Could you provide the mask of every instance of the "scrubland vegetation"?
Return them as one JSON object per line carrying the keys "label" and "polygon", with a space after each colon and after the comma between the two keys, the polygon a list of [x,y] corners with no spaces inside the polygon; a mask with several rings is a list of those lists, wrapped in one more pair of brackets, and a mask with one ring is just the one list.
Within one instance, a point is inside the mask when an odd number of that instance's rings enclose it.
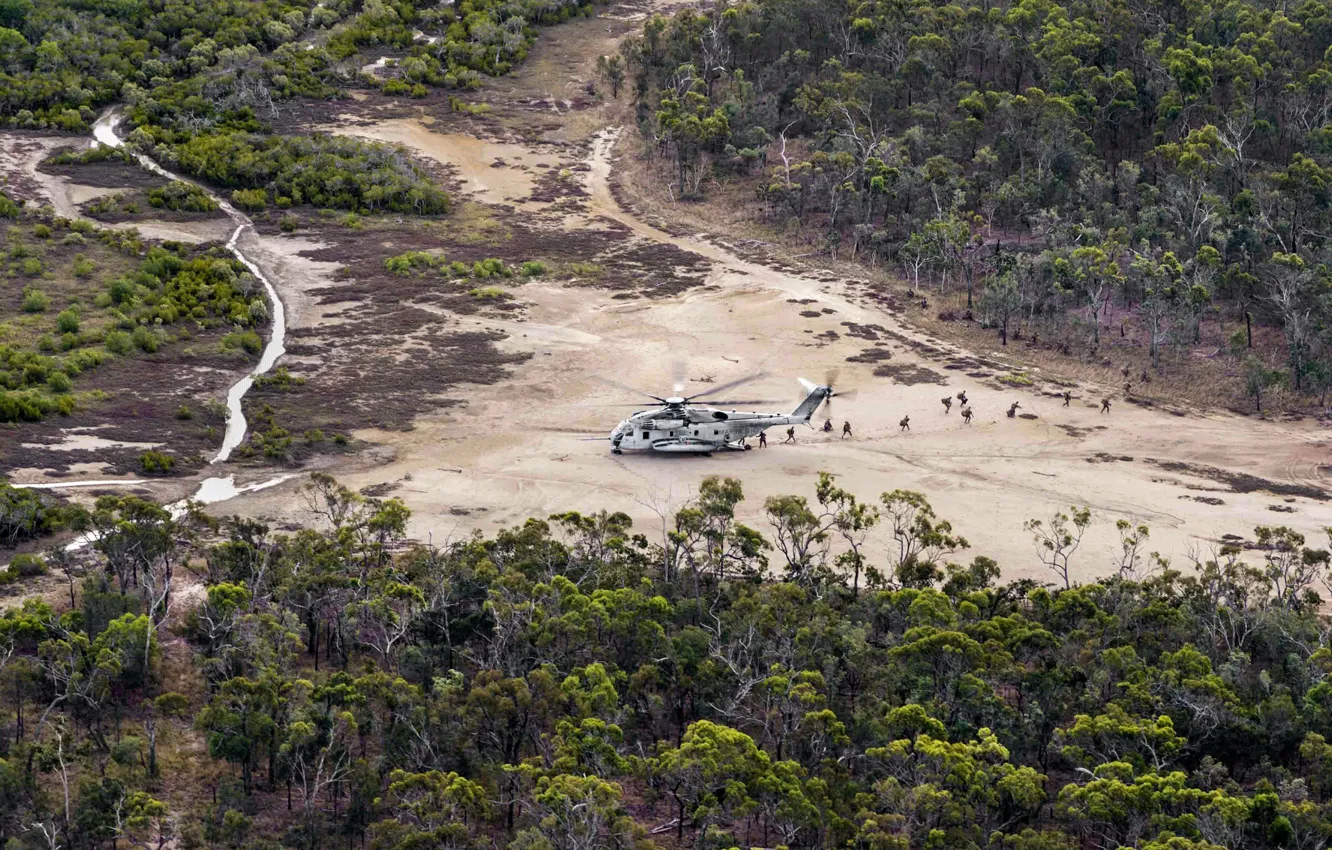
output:
{"label": "scrubland vegetation", "polygon": [[[1150,553],[1150,530],[1120,522],[1122,552],[1103,580],[1079,586],[1065,574],[1087,525],[1117,520],[1079,509],[1031,523],[1035,558],[1054,571],[1051,583],[1009,582],[917,493],[895,490],[867,503],[823,475],[814,498],[774,495],[764,501],[765,528],[737,523],[741,482],[709,477],[691,502],[666,511],[664,531],[634,527],[623,513],[566,513],[434,547],[403,539],[409,512],[399,500],[363,497],[318,474],[302,489],[311,525],[278,533],[254,521],[178,517],[135,497],[101,497],[92,512],[65,509],[60,522],[95,532],[92,553],[17,560],[7,581],[47,581],[52,591],[0,616],[0,824],[14,848],[137,846],[317,848],[364,841],[368,847],[650,848],[654,847],[957,848],[1197,850],[1318,847],[1332,835],[1327,615],[1328,552],[1285,527],[1256,528],[1246,545],[1222,545],[1175,566]],[[5,533],[33,534],[31,493],[3,489]]]}

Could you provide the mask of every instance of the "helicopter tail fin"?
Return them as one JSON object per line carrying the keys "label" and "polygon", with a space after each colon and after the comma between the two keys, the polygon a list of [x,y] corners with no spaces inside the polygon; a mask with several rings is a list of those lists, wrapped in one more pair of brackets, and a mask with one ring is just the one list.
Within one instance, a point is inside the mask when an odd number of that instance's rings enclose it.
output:
{"label": "helicopter tail fin", "polygon": [[792,414],[793,418],[798,418],[808,423],[815,412],[827,397],[829,392],[828,387],[818,386],[802,380],[802,384],[809,393],[807,397],[799,404]]}

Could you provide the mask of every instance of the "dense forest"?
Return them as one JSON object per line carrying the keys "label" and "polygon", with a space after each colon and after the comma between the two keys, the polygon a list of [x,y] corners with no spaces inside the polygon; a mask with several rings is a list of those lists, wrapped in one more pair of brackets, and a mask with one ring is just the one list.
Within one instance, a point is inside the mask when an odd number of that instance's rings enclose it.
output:
{"label": "dense forest", "polygon": [[[814,499],[776,495],[764,501],[765,529],[738,524],[741,482],[709,477],[692,500],[664,513],[665,533],[634,528],[624,513],[565,514],[429,547],[403,540],[408,511],[399,500],[362,497],[318,473],[301,489],[311,524],[278,533],[254,521],[174,514],[134,496],[99,498],[93,510],[60,509],[42,521],[89,532],[92,551],[16,558],[5,580],[48,588],[0,616],[0,829],[19,848],[473,848],[504,846],[529,850],[674,847],[931,848],[1226,850],[1324,847],[1332,837],[1332,624],[1320,610],[1330,556],[1287,528],[1256,528],[1249,543],[1200,552],[1186,575],[1149,552],[1149,530],[1120,522],[1123,552],[1102,581],[1078,585],[1066,570],[1099,571],[1075,553],[1084,528],[1116,519],[1079,510],[1028,524],[1053,583],[998,582],[999,565],[979,554],[917,493],[896,490],[866,503],[822,475]],[[5,490],[3,506],[34,500]]]}
{"label": "dense forest", "polygon": [[752,185],[773,224],[821,232],[825,251],[893,265],[914,290],[964,294],[966,317],[983,321],[1004,337],[1019,329],[1093,348],[1127,321],[1151,365],[1161,368],[1162,349],[1186,349],[1201,340],[1201,323],[1220,321],[1222,345],[1244,357],[1255,320],[1281,329],[1279,374],[1255,372],[1253,381],[1282,381],[1295,390],[1324,394],[1332,381],[1328,252],[1332,224],[1332,12],[1326,3],[1277,3],[1264,0],[1200,3],[1123,0],[976,2],[754,0],[716,3],[653,19],[623,49],[638,105],[639,126],[653,153],[673,163],[673,198],[697,198],[724,181]]}

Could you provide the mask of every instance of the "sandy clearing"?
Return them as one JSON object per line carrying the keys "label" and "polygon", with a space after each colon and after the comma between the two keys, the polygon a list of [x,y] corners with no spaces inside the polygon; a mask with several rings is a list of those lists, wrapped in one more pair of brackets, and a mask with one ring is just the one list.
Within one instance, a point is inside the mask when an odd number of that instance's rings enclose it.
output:
{"label": "sandy clearing", "polygon": [[315,294],[316,290],[335,288],[339,285],[333,276],[340,264],[315,260],[303,254],[325,248],[324,243],[298,236],[262,236],[253,231],[247,231],[243,238],[243,248],[265,271],[280,292],[287,311],[287,329],[296,330],[339,323],[338,313],[355,307],[355,302],[323,303],[324,296]]}
{"label": "sandy clearing", "polygon": [[562,161],[557,153],[536,150],[520,144],[479,139],[466,134],[433,132],[420,119],[388,119],[366,126],[351,124],[329,125],[315,129],[326,132],[403,145],[423,156],[455,170],[461,179],[463,191],[484,203],[511,205],[521,209],[541,209],[549,204],[530,200],[541,170],[561,167]]}
{"label": "sandy clearing", "polygon": [[[1290,503],[1268,493],[1233,493],[1213,480],[1162,469],[1148,458],[1213,466],[1274,480],[1327,485],[1320,465],[1327,456],[1327,435],[1308,426],[1276,424],[1217,414],[1183,418],[1117,401],[1110,415],[1100,414],[1095,389],[1079,389],[1071,407],[1029,391],[992,389],[992,385],[920,358],[897,340],[890,343],[894,364],[913,364],[936,371],[948,384],[899,385],[873,374],[874,365],[845,362],[872,344],[849,336],[843,322],[876,324],[912,339],[920,338],[880,310],[847,297],[843,286],[741,260],[710,241],[672,237],[624,212],[610,195],[608,182],[615,136],[607,133],[594,143],[588,179],[593,214],[624,224],[639,239],[676,243],[713,261],[708,285],[670,299],[624,302],[609,293],[551,283],[523,288],[527,321],[475,320],[510,333],[506,345],[535,354],[508,382],[469,389],[467,406],[420,417],[412,432],[365,431],[356,435],[385,446],[389,461],[336,471],[346,484],[358,488],[392,482],[414,512],[410,532],[437,542],[478,529],[488,532],[560,510],[625,509],[645,530],[658,526],[656,510],[681,506],[707,474],[742,478],[749,495],[741,516],[759,527],[763,497],[790,492],[811,496],[816,474],[826,469],[864,498],[897,488],[920,490],[972,542],[973,550],[999,559],[1009,577],[1044,576],[1022,524],[1073,504],[1090,504],[1096,516],[1076,565],[1083,578],[1109,571],[1119,548],[1114,522],[1122,517],[1152,527],[1151,547],[1182,564],[1190,550],[1207,547],[1224,534],[1247,534],[1258,524],[1289,524],[1319,541],[1319,528],[1332,523],[1332,505],[1300,497]],[[692,389],[761,369],[771,376],[745,389],[746,395],[792,399],[782,409],[795,405],[797,375],[820,379],[832,368],[840,371],[839,384],[861,388],[858,399],[837,403],[836,419],[850,418],[856,438],[846,441],[801,428],[795,446],[775,444],[767,450],[699,457],[611,456],[602,436],[631,409],[590,405],[637,401],[591,379],[598,374],[655,393],[668,387],[676,357],[686,358]],[[397,122],[386,136],[432,156],[442,155],[426,128]],[[939,398],[966,389],[978,417],[971,427],[944,411]],[[287,514],[290,490],[242,500],[248,512]],[[485,158],[454,162],[471,186]],[[1036,420],[1007,419],[1003,412],[1014,399]],[[897,428],[903,414],[912,416],[909,434]],[[1196,500],[1195,496],[1224,500],[1221,506]]]}

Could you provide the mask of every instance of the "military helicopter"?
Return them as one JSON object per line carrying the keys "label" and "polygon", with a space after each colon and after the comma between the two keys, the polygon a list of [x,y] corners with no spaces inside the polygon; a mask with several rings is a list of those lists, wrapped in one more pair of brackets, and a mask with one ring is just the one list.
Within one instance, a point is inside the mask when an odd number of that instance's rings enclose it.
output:
{"label": "military helicopter", "polygon": [[767,376],[759,373],[713,387],[706,391],[689,396],[681,395],[684,385],[682,378],[677,377],[673,395],[664,397],[634,389],[606,379],[599,380],[627,391],[645,395],[659,402],[660,406],[636,411],[618,424],[609,436],[612,454],[620,454],[626,451],[650,451],[681,454],[707,454],[722,450],[749,450],[746,440],[770,428],[808,423],[821,404],[827,403],[830,409],[832,397],[850,394],[836,392],[831,384],[818,385],[804,379],[798,379],[807,393],[792,412],[786,413],[741,412],[732,406],[775,403],[772,399],[726,400],[709,398]]}

